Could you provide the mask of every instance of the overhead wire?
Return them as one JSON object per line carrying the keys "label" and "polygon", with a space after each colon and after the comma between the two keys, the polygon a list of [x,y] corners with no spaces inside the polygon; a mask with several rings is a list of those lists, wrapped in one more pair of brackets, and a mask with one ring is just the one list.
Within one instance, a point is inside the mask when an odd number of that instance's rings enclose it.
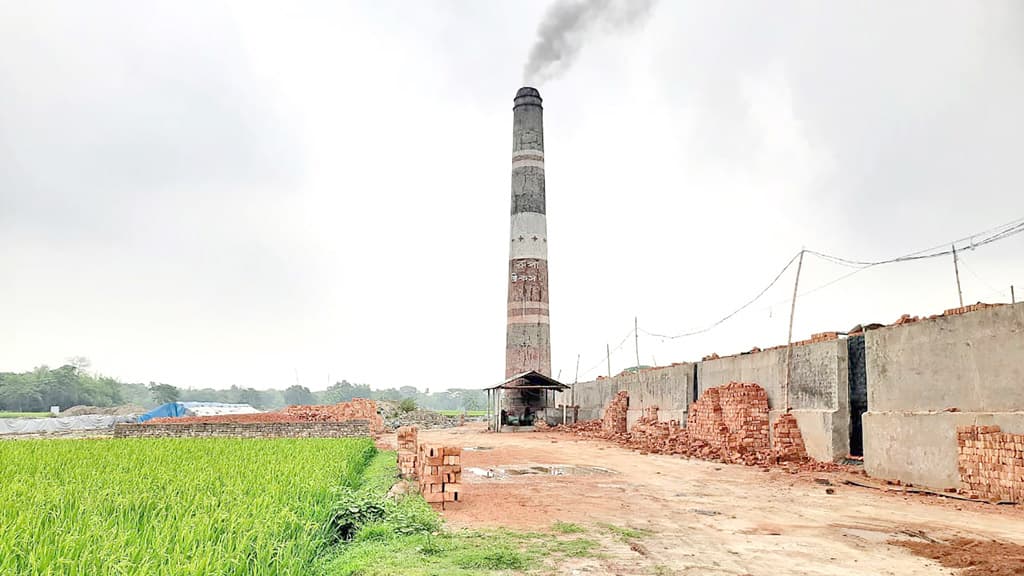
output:
{"label": "overhead wire", "polygon": [[750,300],[729,314],[710,325],[701,329],[674,335],[666,335],[653,333],[643,329],[639,331],[649,336],[670,340],[680,338],[706,333],[730,319],[747,308],[758,300],[770,289],[775,285],[782,276],[792,265],[800,255],[798,251],[787,263],[766,287]]}
{"label": "overhead wire", "polygon": [[634,336],[635,330],[631,329],[622,339],[616,347],[608,350],[604,358],[582,373],[583,376],[589,375],[594,370],[609,360],[612,354],[622,348],[628,340],[630,336]]}
{"label": "overhead wire", "polygon": [[[955,245],[970,242],[960,250],[972,250],[1024,232],[1024,218],[1019,218],[1010,222],[945,243],[893,258],[875,261],[861,261],[844,258],[812,250],[803,249],[803,253],[813,255],[830,262],[855,269],[853,271],[797,295],[798,298],[816,292],[846,279],[867,269],[887,264],[920,260],[952,255]],[[667,340],[676,339],[706,333],[730,319],[756,302],[775,284],[799,256],[799,251],[789,261],[770,283],[752,299],[725,317],[704,328],[674,335],[657,334],[639,327],[640,332],[646,335]],[[773,305],[792,300],[787,298]]]}

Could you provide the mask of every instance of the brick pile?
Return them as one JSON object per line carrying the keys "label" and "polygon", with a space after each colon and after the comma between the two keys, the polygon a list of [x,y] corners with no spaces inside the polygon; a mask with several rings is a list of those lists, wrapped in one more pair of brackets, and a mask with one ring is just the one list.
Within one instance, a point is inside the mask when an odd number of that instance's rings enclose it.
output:
{"label": "brick pile", "polygon": [[627,414],[629,402],[629,396],[628,391],[623,390],[618,392],[606,408],[604,416],[602,419],[602,428],[605,434],[610,435],[625,435],[627,432]]}
{"label": "brick pile", "polygon": [[[611,440],[624,447],[647,453],[672,455],[731,463],[762,466],[782,465],[794,472],[799,470],[823,472],[840,470],[843,466],[829,462],[818,462],[807,457],[799,430],[792,415],[783,415],[781,424],[772,429],[781,435],[774,443],[788,447],[800,446],[801,450],[790,448],[780,451],[770,450],[767,394],[759,385],[745,383],[732,383],[706,390],[698,401],[691,405],[686,426],[676,420],[658,422],[658,407],[645,407],[642,416],[627,434],[610,431],[605,421],[597,420],[584,421],[554,428],[581,437]],[[624,404],[621,393],[614,398],[611,404]]]}
{"label": "brick pile", "polygon": [[375,435],[383,432],[384,428],[383,418],[379,415],[376,402],[369,399],[357,398],[350,401],[329,405],[289,406],[281,412],[290,416],[294,416],[304,421],[340,421],[360,419],[369,421],[371,430]]}
{"label": "brick pile", "polygon": [[434,503],[458,502],[461,489],[461,447],[421,444],[418,451],[419,483],[420,491],[427,502]]}
{"label": "brick pile", "polygon": [[1001,432],[999,426],[957,426],[959,476],[969,497],[1001,501],[1021,502],[1024,498],[1024,434],[1011,434]]}
{"label": "brick pile", "polygon": [[995,307],[1003,305],[1001,304],[990,304],[979,302],[976,304],[945,310],[942,315],[947,316],[957,315]]}
{"label": "brick pile", "polygon": [[355,399],[351,401],[332,405],[320,405],[290,406],[280,411],[248,414],[225,414],[219,415],[153,418],[143,424],[148,425],[177,424],[211,424],[215,423],[228,424],[339,422],[362,420],[369,423],[370,433],[376,435],[382,433],[384,428],[383,420],[377,412],[377,406],[373,400],[363,399]]}
{"label": "brick pile", "polygon": [[416,465],[418,449],[418,430],[415,426],[399,427],[396,432],[397,438],[397,457],[400,474],[403,479],[411,479],[416,477],[417,471]]}
{"label": "brick pile", "polygon": [[790,413],[783,413],[772,426],[773,440],[773,456],[777,462],[797,462],[807,460],[808,456],[797,421],[794,415]]}
{"label": "brick pile", "polygon": [[664,422],[658,420],[658,406],[644,408],[643,415],[634,426],[630,432],[627,446],[638,450],[642,453],[673,454],[681,455],[688,454],[689,448],[688,436],[685,428],[681,426],[679,421],[675,420]]}
{"label": "brick pile", "polygon": [[687,423],[687,430],[693,448],[701,449],[705,446],[720,453],[723,461],[753,463],[759,459],[759,454],[767,453],[769,446],[768,403],[766,391],[756,384],[732,382],[722,386],[706,390],[690,408]]}

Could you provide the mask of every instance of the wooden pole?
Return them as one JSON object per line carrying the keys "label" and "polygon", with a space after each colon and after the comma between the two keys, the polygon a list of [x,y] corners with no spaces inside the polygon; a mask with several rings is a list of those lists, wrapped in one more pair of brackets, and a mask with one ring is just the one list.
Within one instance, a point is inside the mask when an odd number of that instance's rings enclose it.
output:
{"label": "wooden pole", "polygon": [[1015,304],[1015,298],[1014,287],[1012,284],[1010,288],[1011,298],[1011,304]]}
{"label": "wooden pole", "polygon": [[604,359],[608,361],[608,377],[611,378],[611,344],[604,344]]}
{"label": "wooden pole", "polygon": [[636,366],[637,372],[639,375],[640,360],[638,348],[638,323],[637,318],[635,315],[634,322],[635,349],[636,357]]}
{"label": "wooden pole", "polygon": [[[571,390],[570,401],[570,405],[575,405],[575,386],[578,382],[578,372],[580,359],[580,355],[578,352],[577,358],[576,369],[576,373],[574,378],[574,382]],[[564,419],[564,409],[563,411],[563,421]]]}
{"label": "wooden pole", "polygon": [[957,287],[960,307],[963,308],[964,305],[963,300],[960,280],[959,276],[957,254],[955,244],[952,247],[952,251]]}
{"label": "wooden pole", "polygon": [[792,353],[792,340],[793,324],[795,313],[795,308],[804,252],[806,252],[802,249],[799,256],[798,266],[794,286],[789,325],[787,345],[786,379],[785,384],[785,408],[786,412],[790,412],[790,389],[791,375]]}

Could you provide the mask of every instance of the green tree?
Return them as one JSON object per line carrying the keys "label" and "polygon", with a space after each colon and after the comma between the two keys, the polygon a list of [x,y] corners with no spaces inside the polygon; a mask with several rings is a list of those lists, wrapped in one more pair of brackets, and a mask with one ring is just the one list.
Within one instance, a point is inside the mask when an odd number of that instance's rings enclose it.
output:
{"label": "green tree", "polygon": [[399,409],[404,412],[410,412],[416,410],[417,406],[415,400],[412,398],[404,398],[399,404]]}
{"label": "green tree", "polygon": [[178,401],[180,396],[180,392],[178,388],[169,384],[151,382],[148,387],[151,394],[155,401],[159,404],[164,404]]}
{"label": "green tree", "polygon": [[310,405],[316,403],[316,398],[308,387],[297,385],[290,386],[284,390],[283,395],[285,403],[289,405]]}

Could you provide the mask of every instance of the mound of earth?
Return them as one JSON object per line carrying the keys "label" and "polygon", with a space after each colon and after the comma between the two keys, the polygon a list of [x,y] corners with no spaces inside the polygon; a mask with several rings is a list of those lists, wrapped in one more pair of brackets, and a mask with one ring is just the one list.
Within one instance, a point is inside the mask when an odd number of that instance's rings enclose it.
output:
{"label": "mound of earth", "polygon": [[1024,545],[988,540],[981,540],[966,538],[957,538],[948,542],[934,542],[910,540],[894,540],[891,544],[908,548],[917,555],[935,560],[946,567],[960,569],[963,576],[1015,576],[1024,574]]}
{"label": "mound of earth", "polygon": [[137,405],[130,405],[125,405],[109,407],[101,407],[82,405],[77,405],[69,408],[61,412],[60,416],[104,415],[123,416],[141,414],[147,413],[147,409]]}

